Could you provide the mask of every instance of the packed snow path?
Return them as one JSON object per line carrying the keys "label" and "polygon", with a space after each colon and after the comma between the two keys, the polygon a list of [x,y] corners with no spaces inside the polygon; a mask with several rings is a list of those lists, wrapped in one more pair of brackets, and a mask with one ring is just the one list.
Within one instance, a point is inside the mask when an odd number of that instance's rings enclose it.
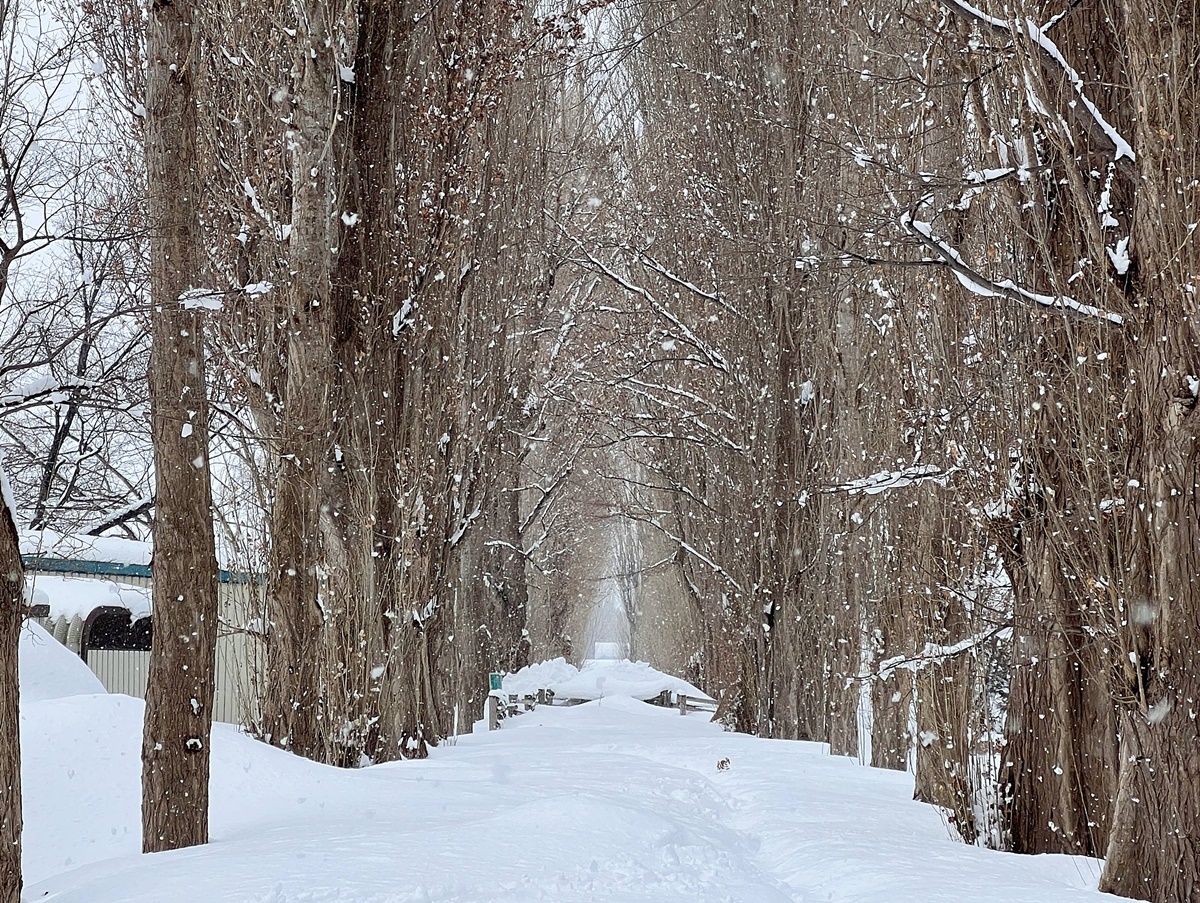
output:
{"label": "packed snow path", "polygon": [[910,801],[911,782],[905,775],[864,768],[850,760],[829,757],[819,745],[757,739],[723,732],[703,719],[617,697],[571,708],[543,708],[511,720],[498,732],[468,736],[421,762],[396,763],[355,771],[329,769],[274,750],[219,725],[214,735],[212,844],[153,856],[138,855],[139,700],[97,695],[43,700],[26,705],[27,900],[79,903],[503,903],[619,901],[665,903],[812,901],[1047,903],[1109,899],[1094,892],[1097,864],[1065,857],[1015,857],[953,843],[934,809]]}

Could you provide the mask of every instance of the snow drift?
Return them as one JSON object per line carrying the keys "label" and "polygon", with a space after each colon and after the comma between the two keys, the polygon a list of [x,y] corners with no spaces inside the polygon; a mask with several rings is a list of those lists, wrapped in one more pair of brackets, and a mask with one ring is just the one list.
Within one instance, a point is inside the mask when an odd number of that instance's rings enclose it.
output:
{"label": "snow drift", "polygon": [[36,623],[28,622],[21,631],[19,643],[19,677],[21,706],[23,711],[31,704],[65,697],[106,693],[104,687],[84,662]]}
{"label": "snow drift", "polygon": [[541,689],[553,690],[556,699],[589,701],[612,697],[626,697],[639,700],[651,700],[665,691],[673,697],[685,695],[694,700],[712,700],[710,696],[686,681],[655,669],[645,662],[632,662],[628,660],[591,660],[578,669],[561,657],[529,666],[504,677],[502,685],[504,694],[534,695]]}
{"label": "snow drift", "polygon": [[[210,845],[148,856],[140,855],[140,699],[99,694],[84,665],[33,627],[22,639],[22,676],[27,679],[22,725],[26,826],[24,856],[28,899],[56,903],[604,903],[790,903],[815,899],[835,903],[1100,903],[1095,861],[1061,856],[1019,857],[953,843],[935,808],[913,802],[911,777],[830,756],[820,744],[763,740],[725,732],[714,724],[616,695],[573,707],[539,707],[496,732],[465,736],[434,751],[430,759],[347,771],[321,766],[253,740],[227,725],[213,725]],[[543,672],[573,681],[587,675],[561,663],[545,663]],[[644,673],[631,663],[608,675]]]}

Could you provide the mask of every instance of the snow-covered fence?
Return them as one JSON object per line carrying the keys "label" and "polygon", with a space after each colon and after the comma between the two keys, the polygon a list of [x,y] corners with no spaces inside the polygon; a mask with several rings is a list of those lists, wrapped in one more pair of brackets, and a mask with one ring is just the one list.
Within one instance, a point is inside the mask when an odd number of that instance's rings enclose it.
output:
{"label": "snow-covered fence", "polygon": [[717,707],[717,703],[708,697],[700,698],[689,697],[685,694],[678,694],[676,700],[672,703],[665,700],[662,704],[677,707],[681,715],[702,712],[715,714]]}
{"label": "snow-covered fence", "polygon": [[[534,694],[519,695],[514,693],[506,694],[501,691],[493,691],[486,697],[484,717],[487,722],[488,730],[497,730],[501,719],[534,710],[538,705],[556,705],[555,695],[552,690],[540,689]],[[557,704],[577,704],[579,700],[563,700]]]}
{"label": "snow-covered fence", "polygon": [[529,666],[513,674],[494,676],[484,715],[489,731],[498,728],[500,719],[531,710],[538,705],[574,705],[616,696],[637,699],[652,705],[679,709],[680,714],[716,712],[717,702],[701,690],[681,679],[657,670],[644,663],[625,660],[588,660],[580,670],[560,658]]}

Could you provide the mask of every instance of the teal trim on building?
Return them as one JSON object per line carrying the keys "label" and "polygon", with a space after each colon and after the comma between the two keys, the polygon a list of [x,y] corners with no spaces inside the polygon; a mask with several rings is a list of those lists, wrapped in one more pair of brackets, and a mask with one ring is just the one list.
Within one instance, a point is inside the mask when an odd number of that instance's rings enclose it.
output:
{"label": "teal trim on building", "polygon": [[[153,576],[151,566],[111,562],[102,562],[44,557],[36,555],[22,555],[23,566],[28,570],[46,573],[81,574],[102,577],[128,577],[149,579]],[[263,582],[262,576],[244,572],[234,572],[222,569],[218,571],[218,582],[226,584],[246,584]]]}

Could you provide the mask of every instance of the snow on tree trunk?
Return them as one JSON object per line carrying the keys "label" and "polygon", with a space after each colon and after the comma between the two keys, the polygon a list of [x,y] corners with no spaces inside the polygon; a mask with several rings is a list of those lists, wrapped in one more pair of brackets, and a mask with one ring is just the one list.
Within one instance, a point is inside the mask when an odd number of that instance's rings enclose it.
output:
{"label": "snow on tree trunk", "polygon": [[188,0],[154,3],[147,33],[145,148],[149,189],[152,317],[151,396],[156,483],[153,638],[147,688],[143,748],[143,850],[153,852],[204,843],[208,840],[209,769],[217,623],[217,590],[208,450],[209,436],[202,311],[180,303],[186,292],[201,288],[203,262],[199,223],[200,164],[197,153],[197,117],[194,94],[200,42],[197,8]]}

